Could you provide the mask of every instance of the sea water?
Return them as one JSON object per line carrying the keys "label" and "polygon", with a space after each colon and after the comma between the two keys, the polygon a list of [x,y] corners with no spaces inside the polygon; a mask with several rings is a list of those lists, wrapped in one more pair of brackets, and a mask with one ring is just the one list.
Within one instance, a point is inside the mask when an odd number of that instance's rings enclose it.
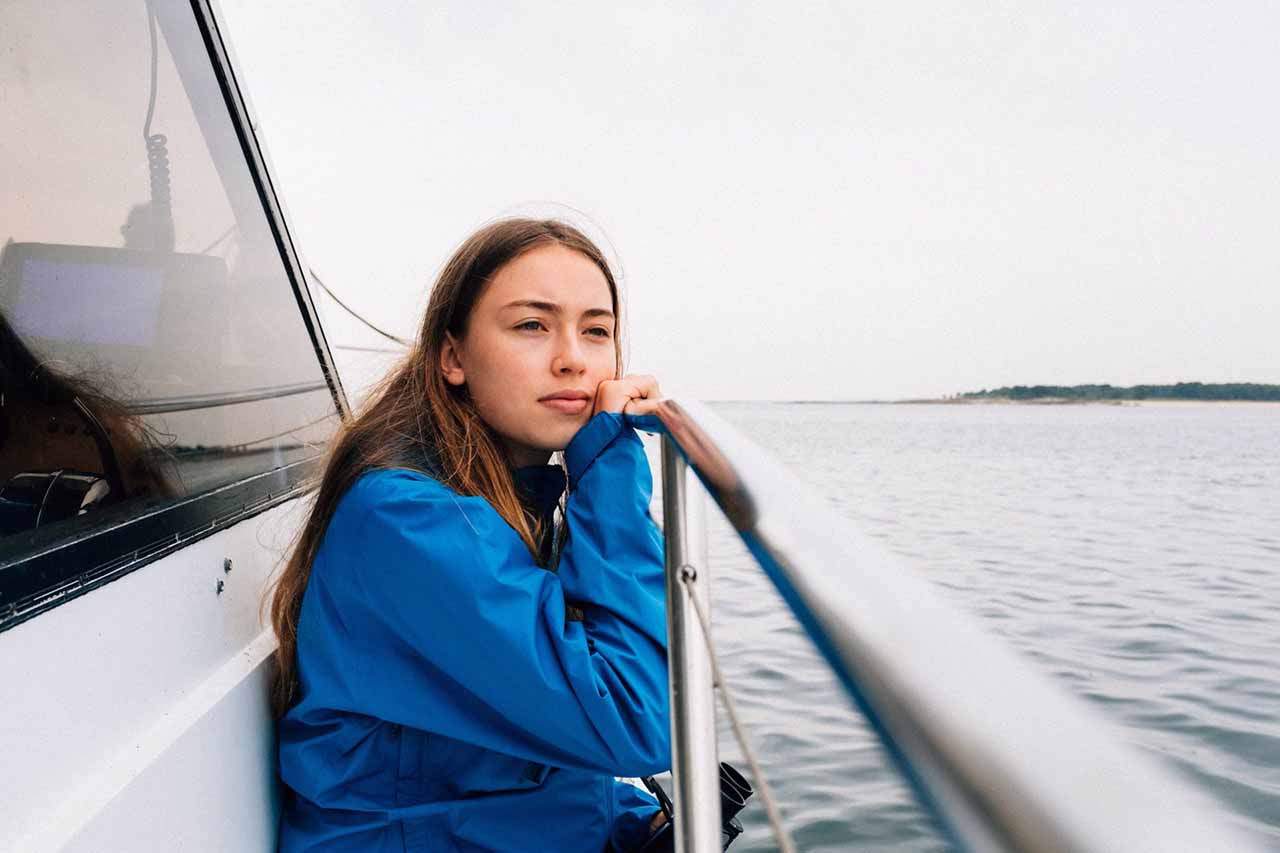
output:
{"label": "sea water", "polygon": [[[1123,739],[1220,803],[1223,816],[1280,849],[1280,407],[1269,405],[897,405],[733,403],[713,408],[786,465],[839,512],[901,557],[903,566],[932,581],[940,592],[1064,689],[1083,698],[1115,722]],[[947,847],[764,575],[758,571],[728,524],[714,510],[710,538],[714,629],[726,677],[794,839],[802,850],[944,851]],[[743,815],[747,830],[732,848],[742,853],[775,849],[757,797]],[[721,725],[720,756],[746,769],[732,734]]]}

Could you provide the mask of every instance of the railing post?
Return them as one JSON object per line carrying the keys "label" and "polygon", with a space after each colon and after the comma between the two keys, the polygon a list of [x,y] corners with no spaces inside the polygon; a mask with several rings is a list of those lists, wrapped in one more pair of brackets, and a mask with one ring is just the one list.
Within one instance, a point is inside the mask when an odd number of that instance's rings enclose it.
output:
{"label": "railing post", "polygon": [[[719,773],[712,671],[701,627],[688,596],[694,593],[708,613],[710,608],[705,559],[705,522],[689,525],[690,503],[703,508],[702,489],[696,481],[690,487],[688,466],[673,441],[664,434],[661,449],[663,517],[665,548],[670,706],[675,819],[675,852],[680,853],[711,853],[720,850],[720,823]],[[682,573],[693,571],[694,582],[687,585],[682,580]]]}

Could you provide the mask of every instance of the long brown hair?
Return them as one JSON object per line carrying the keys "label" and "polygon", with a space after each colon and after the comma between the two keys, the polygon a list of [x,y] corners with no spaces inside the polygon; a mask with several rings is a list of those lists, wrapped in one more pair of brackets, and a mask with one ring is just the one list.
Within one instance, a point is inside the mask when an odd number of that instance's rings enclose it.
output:
{"label": "long brown hair", "polygon": [[[268,591],[270,619],[279,642],[272,688],[272,707],[279,717],[298,699],[297,628],[303,596],[323,535],[341,497],[363,473],[378,469],[403,468],[425,472],[460,494],[483,497],[514,528],[537,560],[544,524],[522,504],[504,448],[492,430],[479,416],[465,387],[448,385],[440,371],[441,354],[447,332],[461,340],[465,335],[469,317],[485,286],[501,267],[533,248],[555,243],[583,254],[600,268],[609,286],[614,314],[621,326],[620,302],[616,280],[602,251],[577,228],[557,220],[510,218],[489,223],[464,241],[442,269],[433,288],[419,334],[408,354],[376,385],[358,414],[339,430],[326,454],[321,480],[306,521],[283,568]],[[614,334],[617,376],[622,374],[620,335]]]}

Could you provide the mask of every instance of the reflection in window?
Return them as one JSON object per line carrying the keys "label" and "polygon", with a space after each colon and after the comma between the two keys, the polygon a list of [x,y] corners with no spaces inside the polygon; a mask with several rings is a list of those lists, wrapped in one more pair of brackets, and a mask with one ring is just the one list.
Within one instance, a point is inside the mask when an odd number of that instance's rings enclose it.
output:
{"label": "reflection in window", "polygon": [[14,560],[35,541],[16,533],[41,531],[41,543],[314,456],[337,423],[337,414],[188,3],[135,0],[88,4],[70,0],[8,0],[0,33],[0,84],[5,92],[5,121],[0,136],[0,247],[0,537],[0,560]]}

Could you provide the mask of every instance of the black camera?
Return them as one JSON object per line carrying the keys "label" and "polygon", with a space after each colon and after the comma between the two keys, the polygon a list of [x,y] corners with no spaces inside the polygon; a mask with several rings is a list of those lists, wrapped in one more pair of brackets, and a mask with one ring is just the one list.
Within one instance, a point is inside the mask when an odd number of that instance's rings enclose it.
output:
{"label": "black camera", "polygon": [[[726,762],[720,762],[721,834],[722,850],[726,849],[742,832],[743,828],[737,817],[755,791],[743,775]],[[650,777],[645,777],[643,781],[657,797],[668,818],[667,822],[661,827],[638,849],[637,853],[667,853],[674,850],[674,816],[669,798],[658,783]]]}

